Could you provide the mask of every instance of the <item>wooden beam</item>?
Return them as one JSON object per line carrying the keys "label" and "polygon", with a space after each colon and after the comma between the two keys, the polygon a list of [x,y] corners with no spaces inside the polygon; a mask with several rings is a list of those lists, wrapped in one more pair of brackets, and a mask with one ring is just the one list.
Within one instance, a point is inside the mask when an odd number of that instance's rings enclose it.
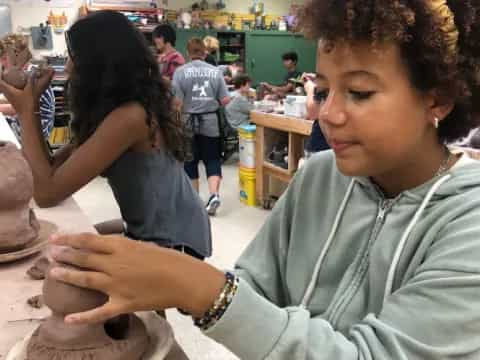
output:
{"label": "wooden beam", "polygon": [[264,173],[265,173],[276,178],[280,179],[281,181],[289,183],[291,181],[292,177],[287,170],[270,163],[266,162],[264,162],[263,166],[264,170],[263,168]]}
{"label": "wooden beam", "polygon": [[256,160],[255,158],[256,166],[256,191],[257,203],[262,204],[265,199],[266,184],[268,180],[265,177],[263,172],[264,154],[264,126],[257,126],[256,133]]}
{"label": "wooden beam", "polygon": [[251,122],[269,128],[280,130],[286,132],[291,132],[302,135],[306,136],[310,136],[313,124],[313,121],[299,118],[289,117],[282,115],[266,113],[255,111],[251,111]]}
{"label": "wooden beam", "polygon": [[144,7],[146,8],[138,7],[130,7],[114,5],[97,5],[93,6],[87,6],[87,11],[92,12],[103,10],[112,10],[116,11],[133,12],[138,12],[154,14],[157,13],[158,8],[152,8]]}

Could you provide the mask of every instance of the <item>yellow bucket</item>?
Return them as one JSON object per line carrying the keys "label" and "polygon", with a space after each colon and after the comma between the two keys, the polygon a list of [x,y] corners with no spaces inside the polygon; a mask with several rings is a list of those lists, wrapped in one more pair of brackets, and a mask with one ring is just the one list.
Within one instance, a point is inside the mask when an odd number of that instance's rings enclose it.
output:
{"label": "yellow bucket", "polygon": [[256,136],[255,132],[256,130],[256,126],[254,125],[249,125],[245,126],[240,126],[238,129],[239,137],[246,139],[248,139],[255,140]]}
{"label": "yellow bucket", "polygon": [[255,168],[256,136],[256,125],[243,125],[238,128],[239,140],[239,155],[240,167],[244,168],[253,169]]}
{"label": "yellow bucket", "polygon": [[256,206],[256,173],[255,169],[249,169],[241,167],[239,169],[239,177],[240,197],[240,201],[246,205],[254,207]]}

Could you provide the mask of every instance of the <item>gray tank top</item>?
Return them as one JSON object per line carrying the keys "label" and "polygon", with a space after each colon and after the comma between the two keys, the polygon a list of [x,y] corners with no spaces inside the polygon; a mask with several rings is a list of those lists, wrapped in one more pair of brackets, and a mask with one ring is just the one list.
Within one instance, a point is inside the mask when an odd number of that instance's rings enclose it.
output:
{"label": "gray tank top", "polygon": [[146,153],[127,151],[111,165],[104,175],[108,180],[120,209],[122,217],[127,226],[127,236],[138,240],[151,241],[166,247],[181,245],[189,247],[201,255],[207,257],[211,256],[212,247],[210,223],[208,215],[200,198],[194,189],[184,170],[182,164],[164,151],[160,150]]}

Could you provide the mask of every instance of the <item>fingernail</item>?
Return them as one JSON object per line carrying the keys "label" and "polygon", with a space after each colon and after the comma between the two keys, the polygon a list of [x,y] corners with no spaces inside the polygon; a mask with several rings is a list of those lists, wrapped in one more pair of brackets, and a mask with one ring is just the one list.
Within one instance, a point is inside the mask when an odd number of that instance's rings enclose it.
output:
{"label": "fingernail", "polygon": [[59,237],[60,239],[60,235],[57,233],[52,234],[49,238],[50,243],[51,242],[55,242],[58,241]]}
{"label": "fingernail", "polygon": [[76,316],[70,315],[65,318],[64,322],[68,324],[73,324],[77,322],[78,322],[78,318]]}
{"label": "fingernail", "polygon": [[47,258],[55,260],[59,260],[59,259],[64,252],[65,250],[70,249],[69,247],[58,245],[49,245],[45,253],[46,253]]}
{"label": "fingernail", "polygon": [[57,260],[61,252],[61,248],[57,247],[58,246],[54,246],[49,249],[49,253],[50,257],[51,257],[55,260]]}
{"label": "fingernail", "polygon": [[58,279],[62,277],[66,274],[66,271],[63,269],[56,267],[55,267],[50,270],[50,274],[53,278]]}

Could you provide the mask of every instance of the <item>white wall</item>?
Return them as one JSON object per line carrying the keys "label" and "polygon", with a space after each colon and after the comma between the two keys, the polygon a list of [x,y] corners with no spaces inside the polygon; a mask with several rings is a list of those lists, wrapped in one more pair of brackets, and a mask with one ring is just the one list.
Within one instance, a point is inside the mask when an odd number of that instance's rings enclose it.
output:
{"label": "white wall", "polygon": [[[74,22],[78,14],[78,9],[84,2],[84,0],[75,0],[75,6],[67,8],[51,8],[43,6],[26,6],[16,2],[14,0],[10,2],[12,17],[13,32],[18,32],[19,28],[29,28],[32,26],[37,26],[41,23],[45,23],[51,10],[53,10],[54,14],[60,14],[64,11],[68,19],[69,25]],[[53,51],[34,51],[34,55],[47,54],[64,54],[66,49],[64,34],[59,35],[54,33],[52,34],[54,47]],[[41,0],[33,0],[33,2],[39,1]]]}
{"label": "white wall", "polygon": [[[75,4],[73,7],[65,8],[51,8],[43,6],[26,6],[16,2],[18,0],[0,0],[0,3],[5,2],[10,3],[12,14],[12,19],[13,31],[17,32],[19,27],[28,28],[32,26],[37,26],[41,23],[46,21],[50,10],[53,10],[55,14],[65,11],[70,24],[75,21],[78,13],[78,9],[84,2],[84,0],[74,0]],[[261,0],[265,5],[265,13],[278,15],[287,14],[292,3],[304,3],[305,0]],[[227,6],[226,11],[247,13],[249,6],[253,5],[253,0],[224,0]],[[66,47],[63,34],[61,35],[53,34],[53,41],[54,47],[53,51],[34,51],[34,55],[52,54],[65,54]],[[173,9],[186,8],[196,1],[192,0],[168,0],[168,8]],[[44,0],[33,0],[33,3]],[[158,1],[161,5],[162,0]],[[213,0],[208,1],[212,4]]]}

